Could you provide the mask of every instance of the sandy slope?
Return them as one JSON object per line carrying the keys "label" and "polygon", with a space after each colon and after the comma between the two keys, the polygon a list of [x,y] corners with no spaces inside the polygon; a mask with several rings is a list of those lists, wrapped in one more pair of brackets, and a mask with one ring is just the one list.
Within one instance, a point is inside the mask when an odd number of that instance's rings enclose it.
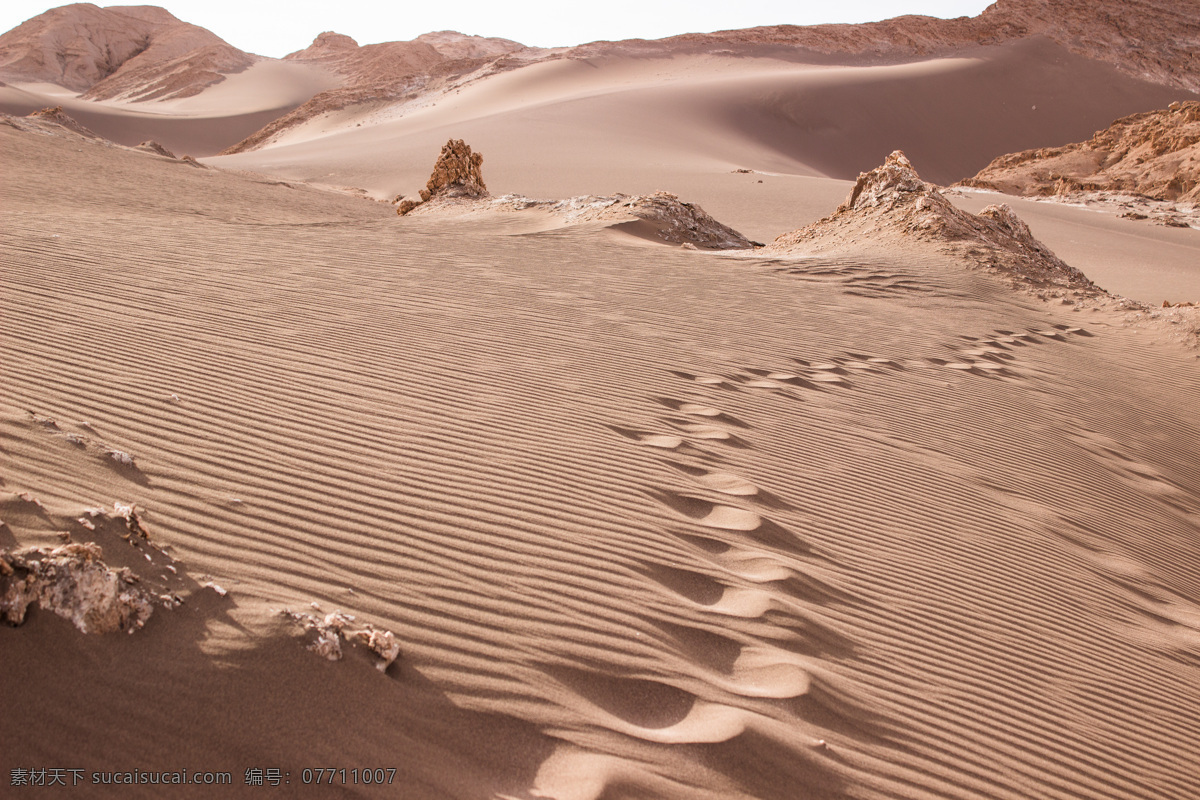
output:
{"label": "sandy slope", "polygon": [[52,84],[42,83],[16,83],[0,86],[0,112],[21,116],[42,108],[62,105],[68,114],[98,133],[121,144],[134,145],[149,139],[159,141],[174,151],[199,156],[212,155],[304,102],[315,93],[337,83],[331,72],[315,65],[290,62],[263,60],[196,95],[150,103],[101,102],[82,100],[73,93]]}
{"label": "sandy slope", "polygon": [[1121,219],[1117,209],[1107,211],[1029,200],[992,192],[971,192],[951,198],[958,205],[975,213],[988,204],[1007,203],[1030,225],[1036,236],[1048,244],[1065,262],[1083,269],[1096,283],[1113,293],[1150,303],[1193,301],[1200,296],[1200,231],[1159,226],[1149,221]]}
{"label": "sandy slope", "polygon": [[[850,178],[897,147],[912,155],[932,180],[947,183],[973,174],[999,153],[1086,136],[1110,121],[1113,113],[1179,98],[1181,91],[1129,78],[1106,65],[1071,54],[1047,40],[1033,39],[999,47],[975,49],[956,57],[884,66],[828,67],[770,59],[714,55],[550,61],[476,81],[447,96],[426,96],[406,105],[368,106],[317,119],[286,133],[269,149],[229,157],[228,164],[311,178],[330,165],[364,188],[390,193],[415,191],[422,170],[448,136],[465,138],[500,164],[500,176],[525,195],[555,189],[560,196],[617,189],[574,186],[610,175],[684,172],[692,164]],[[556,174],[575,184],[549,184]]]}
{"label": "sandy slope", "polygon": [[[137,501],[152,535],[178,559],[183,609],[158,612],[136,636],[85,637],[46,613],[0,635],[5,667],[0,753],[28,766],[231,770],[238,785],[246,767],[282,767],[295,780],[306,765],[398,767],[401,782],[385,792],[350,785],[344,794],[417,797],[692,798],[1194,798],[1200,789],[1192,764],[1200,762],[1200,476],[1195,459],[1200,362],[1157,327],[1129,326],[1121,315],[1048,305],[967,267],[891,241],[814,259],[716,255],[672,249],[592,226],[524,233],[519,215],[399,218],[385,205],[0,126],[0,145],[11,158],[1,188],[0,333],[3,544],[50,541],[88,506]],[[361,658],[330,664],[303,650],[274,609],[309,606],[350,611],[397,632],[404,655],[385,676]],[[119,470],[67,432],[134,454],[137,470]],[[224,600],[199,586],[211,578],[231,591]]]}

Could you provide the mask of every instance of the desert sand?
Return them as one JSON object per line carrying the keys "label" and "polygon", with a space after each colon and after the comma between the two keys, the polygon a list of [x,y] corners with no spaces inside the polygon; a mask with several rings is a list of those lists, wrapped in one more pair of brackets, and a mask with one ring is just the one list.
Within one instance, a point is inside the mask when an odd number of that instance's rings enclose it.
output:
{"label": "desert sand", "polygon": [[[351,102],[341,59],[263,59],[181,98],[95,99],[31,73],[0,87],[5,112],[60,105],[85,131],[56,116],[0,118],[0,458],[1,786],[25,769],[79,770],[86,796],[146,797],[665,798],[1192,798],[1200,795],[1200,415],[1200,234],[1118,215],[1119,210],[933,186],[967,178],[1004,153],[1083,141],[1119,117],[1193,99],[1190,72],[1131,70],[1038,33],[992,44],[953,42],[925,57],[796,59],[698,52],[632,58],[633,42],[559,57],[443,34],[381,55],[442,49],[421,89]],[[485,187],[397,212],[397,196],[416,198],[447,139],[462,139],[478,153]],[[92,785],[92,772],[229,772],[230,786]],[[324,93],[323,112],[280,127],[241,152],[215,155]],[[109,604],[87,616],[70,612],[84,588]]]}

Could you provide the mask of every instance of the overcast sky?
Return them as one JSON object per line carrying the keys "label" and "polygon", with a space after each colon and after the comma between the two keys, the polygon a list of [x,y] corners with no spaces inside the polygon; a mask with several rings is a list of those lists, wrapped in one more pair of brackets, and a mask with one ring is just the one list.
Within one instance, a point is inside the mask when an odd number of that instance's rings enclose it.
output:
{"label": "overcast sky", "polygon": [[[508,38],[533,46],[564,46],[605,39],[658,38],[688,32],[702,32],[776,24],[808,24],[875,21],[905,14],[923,14],[942,17],[975,16],[990,3],[986,0],[759,0],[600,0],[591,3],[568,0],[454,0],[439,2],[352,0],[167,0],[149,3],[163,6],[181,20],[205,27],[238,48],[262,55],[278,57],[307,46],[319,32],[330,30],[349,35],[362,44],[411,39],[425,32],[450,29],[465,33]],[[25,0],[0,0],[0,33],[59,4]]]}

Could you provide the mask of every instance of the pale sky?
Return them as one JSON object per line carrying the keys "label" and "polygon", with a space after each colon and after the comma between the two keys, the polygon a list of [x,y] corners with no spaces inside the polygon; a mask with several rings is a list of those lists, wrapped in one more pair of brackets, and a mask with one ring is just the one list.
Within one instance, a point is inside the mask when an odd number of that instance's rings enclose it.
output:
{"label": "pale sky", "polygon": [[[427,3],[410,0],[343,0],[334,3],[327,0],[164,0],[158,3],[182,20],[207,28],[234,46],[255,54],[278,57],[307,46],[319,32],[331,30],[351,36],[361,44],[411,39],[425,32],[450,29],[469,34],[504,37],[532,46],[564,46],[605,39],[660,38],[677,34],[778,24],[809,24],[875,21],[905,14],[922,14],[947,18],[978,15],[990,0],[592,0],[588,2],[562,0],[448,0]],[[35,0],[0,0],[0,33],[59,4]]]}

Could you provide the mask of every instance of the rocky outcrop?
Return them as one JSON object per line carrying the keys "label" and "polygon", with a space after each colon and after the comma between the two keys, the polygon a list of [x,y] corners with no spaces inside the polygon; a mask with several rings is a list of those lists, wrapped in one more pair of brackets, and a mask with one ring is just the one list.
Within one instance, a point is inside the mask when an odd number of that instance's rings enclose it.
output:
{"label": "rocky outcrop", "polygon": [[398,214],[405,215],[418,206],[435,198],[452,197],[482,198],[489,194],[481,172],[483,160],[482,154],[475,152],[462,140],[450,139],[442,148],[426,187],[420,191],[420,201],[402,200],[398,207]]}
{"label": "rocky outcrop", "polygon": [[228,75],[242,72],[260,59],[223,42],[190,51],[176,58],[142,63],[130,63],[117,73],[92,86],[81,98],[87,100],[120,100],[134,102],[183,98],[192,96],[221,81]]}
{"label": "rocky outcrop", "polygon": [[50,550],[34,547],[0,552],[0,616],[12,626],[23,624],[29,606],[36,605],[70,621],[83,633],[132,632],[142,627],[153,611],[155,597],[140,586],[138,579],[128,568],[114,570],[105,565],[101,548],[93,543],[69,543]]}
{"label": "rocky outcrop", "polygon": [[887,247],[908,242],[926,242],[946,253],[994,271],[1021,285],[1066,287],[1083,291],[1101,291],[1079,271],[1067,265],[1032,235],[1027,225],[1006,205],[990,205],[977,215],[956,208],[933,186],[923,181],[903,153],[895,150],[879,168],[860,174],[848,199],[832,215],[806,227],[781,236],[765,249],[784,252],[818,250],[864,240]]}
{"label": "rocky outcrop", "polygon": [[704,249],[748,249],[757,245],[735,230],[719,222],[697,205],[683,201],[676,195],[662,190],[649,195],[629,196],[620,194],[606,197],[588,196],[577,197],[543,205],[546,209],[571,221],[600,220],[618,221],[631,218],[645,224],[640,227],[654,240]]}
{"label": "rocky outcrop", "polygon": [[355,616],[336,611],[320,617],[311,614],[285,611],[287,617],[300,625],[313,637],[308,646],[309,650],[329,660],[337,661],[343,658],[343,642],[352,646],[360,645],[365,647],[375,656],[375,667],[384,673],[400,654],[400,646],[392,632],[367,623],[357,623]]}
{"label": "rocky outcrop", "polygon": [[444,195],[430,203],[400,200],[400,212],[404,214],[427,215],[435,214],[464,216],[481,213],[537,211],[562,220],[567,224],[597,223],[657,242],[675,244],[692,249],[724,250],[747,249],[763,245],[751,241],[735,230],[719,222],[697,205],[683,201],[669,192],[660,191],[649,195],[578,196],[562,200],[538,200],[512,194],[494,198]]}
{"label": "rocky outcrop", "polygon": [[1068,144],[1060,147],[1029,150],[997,158],[972,178],[962,181],[961,185],[1029,196],[1060,196],[1080,192],[1120,192],[1137,194],[1164,201],[1200,203],[1200,102],[1174,102],[1169,108],[1128,116],[1117,120],[1085,142]]}
{"label": "rocky outcrop", "polygon": [[55,136],[64,136],[104,143],[116,147],[114,143],[110,142],[81,124],[64,112],[61,106],[40,109],[22,117],[0,114],[0,122],[23,132]]}
{"label": "rocky outcrop", "polygon": [[68,130],[85,137],[98,140],[103,138],[78,122],[73,118],[65,113],[62,106],[49,107],[30,113],[26,118],[42,123],[49,123]]}
{"label": "rocky outcrop", "polygon": [[298,60],[319,63],[339,63],[345,61],[348,56],[358,50],[360,46],[352,37],[331,31],[327,31],[319,34],[307,48],[285,55],[284,60]]}
{"label": "rocky outcrop", "polygon": [[164,146],[153,140],[148,140],[136,146],[134,149],[152,153],[175,160],[177,156]]}
{"label": "rocky outcrop", "polygon": [[497,37],[486,37],[464,34],[454,31],[447,30],[422,34],[412,41],[430,45],[446,58],[451,60],[470,59],[490,59],[527,49],[524,45],[514,41]]}

